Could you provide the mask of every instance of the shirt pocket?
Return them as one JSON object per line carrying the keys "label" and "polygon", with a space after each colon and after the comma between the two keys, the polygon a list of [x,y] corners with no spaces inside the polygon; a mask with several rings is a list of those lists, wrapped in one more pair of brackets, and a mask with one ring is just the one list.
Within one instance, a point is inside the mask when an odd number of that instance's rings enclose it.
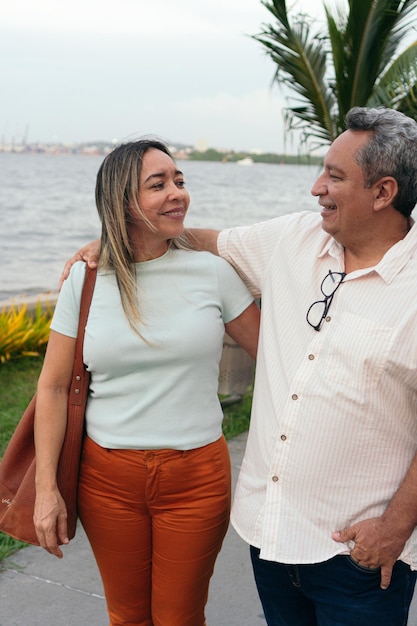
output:
{"label": "shirt pocket", "polygon": [[395,329],[367,319],[345,312],[342,316],[331,336],[331,344],[328,352],[325,370],[327,379],[363,391],[375,389],[378,385],[387,363],[388,358],[394,344],[395,334]]}

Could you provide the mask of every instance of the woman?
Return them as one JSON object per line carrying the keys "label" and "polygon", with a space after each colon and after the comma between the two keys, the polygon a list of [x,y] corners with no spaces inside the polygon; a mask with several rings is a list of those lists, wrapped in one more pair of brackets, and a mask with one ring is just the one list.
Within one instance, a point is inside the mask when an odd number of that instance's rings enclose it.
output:
{"label": "woman", "polygon": [[[180,243],[189,202],[184,179],[168,149],[158,141],[142,140],[119,146],[105,158],[97,176],[96,201],[102,227],[99,269],[84,342],[84,360],[92,376],[86,414],[86,433],[79,483],[79,515],[94,553],[103,582],[111,625],[176,626],[203,626],[210,576],[228,526],[231,484],[228,449],[221,431],[222,413],[217,394],[218,373],[224,330],[255,358],[260,313],[242,282],[226,262],[210,254],[182,249]],[[85,269],[84,263],[75,263],[60,295],[51,326],[51,335],[39,381],[35,433],[37,459],[35,521],[39,543],[52,554],[63,557],[58,543],[67,543],[65,506],[56,485],[56,468],[66,424],[66,405],[77,331],[78,308]]]}

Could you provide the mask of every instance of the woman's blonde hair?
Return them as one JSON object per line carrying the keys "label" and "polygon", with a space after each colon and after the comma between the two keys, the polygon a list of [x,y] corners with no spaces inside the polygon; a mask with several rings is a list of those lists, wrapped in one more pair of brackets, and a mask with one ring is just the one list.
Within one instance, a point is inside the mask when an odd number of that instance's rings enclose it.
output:
{"label": "woman's blonde hair", "polygon": [[[152,225],[143,213],[139,205],[139,183],[143,158],[148,149],[159,149],[175,161],[168,148],[160,140],[148,139],[142,139],[137,141],[121,144],[106,156],[97,174],[95,194],[96,204],[102,227],[101,232],[101,246],[99,268],[106,270],[112,270],[115,274],[121,298],[122,307],[132,328],[140,335],[137,326],[141,320],[137,285],[135,259],[128,227],[132,213],[140,216],[144,223],[152,229]],[[171,240],[169,244],[174,247],[178,247],[175,241]]]}

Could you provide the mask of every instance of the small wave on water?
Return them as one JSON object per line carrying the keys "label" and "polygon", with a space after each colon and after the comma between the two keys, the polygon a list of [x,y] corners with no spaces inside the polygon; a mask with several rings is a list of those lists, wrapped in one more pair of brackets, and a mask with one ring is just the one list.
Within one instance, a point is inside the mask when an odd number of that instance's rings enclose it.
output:
{"label": "small wave on water", "polygon": [[[24,294],[30,296],[43,292],[56,291],[64,263],[82,246],[99,236],[100,226],[94,202],[95,177],[103,158],[99,156],[0,153],[0,167],[3,175],[0,190],[1,224],[0,237],[0,301]],[[187,187],[192,197],[186,225],[192,227],[223,228],[260,221],[288,213],[308,209],[317,210],[317,200],[310,195],[310,189],[319,172],[317,166],[255,164],[251,167],[240,167],[233,163],[181,161]]]}

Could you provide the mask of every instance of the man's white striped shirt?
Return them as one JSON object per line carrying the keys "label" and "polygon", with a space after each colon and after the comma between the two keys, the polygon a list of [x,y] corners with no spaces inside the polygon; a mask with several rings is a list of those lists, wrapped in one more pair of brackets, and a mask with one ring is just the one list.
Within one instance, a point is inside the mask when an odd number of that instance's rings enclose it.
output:
{"label": "man's white striped shirt", "polygon": [[[417,449],[417,226],[413,227],[405,238],[391,248],[377,266],[348,274],[335,294],[322,329],[318,333],[306,321],[307,310],[314,301],[322,299],[320,284],[329,271],[344,271],[344,249],[322,230],[319,213],[304,212],[245,227],[221,231],[218,242],[219,253],[237,268],[254,293],[262,293],[262,322],[251,423],[246,451],[235,494],[231,521],[243,539],[261,549],[261,558],[288,563],[315,563],[349,551],[347,547],[332,540],[332,532],[383,512],[405,475]],[[417,535],[415,531],[400,558],[413,567],[417,566]]]}

